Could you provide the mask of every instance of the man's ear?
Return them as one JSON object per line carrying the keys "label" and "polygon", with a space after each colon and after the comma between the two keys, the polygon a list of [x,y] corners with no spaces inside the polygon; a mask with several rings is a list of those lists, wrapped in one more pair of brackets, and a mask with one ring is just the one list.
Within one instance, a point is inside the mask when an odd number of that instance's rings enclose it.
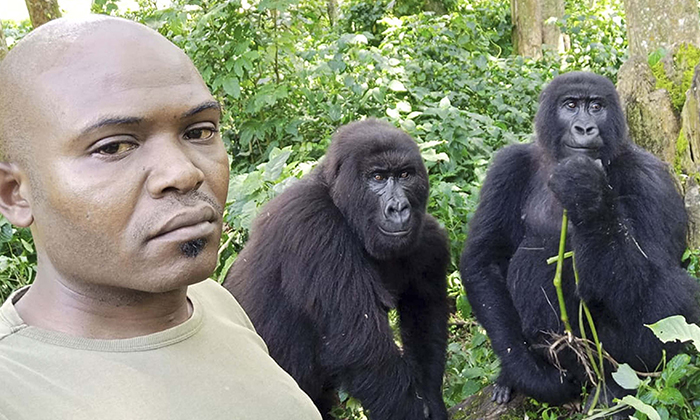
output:
{"label": "man's ear", "polygon": [[29,181],[22,170],[15,163],[0,162],[0,212],[14,225],[20,227],[28,227],[33,221],[33,214],[28,196],[30,190],[29,185]]}

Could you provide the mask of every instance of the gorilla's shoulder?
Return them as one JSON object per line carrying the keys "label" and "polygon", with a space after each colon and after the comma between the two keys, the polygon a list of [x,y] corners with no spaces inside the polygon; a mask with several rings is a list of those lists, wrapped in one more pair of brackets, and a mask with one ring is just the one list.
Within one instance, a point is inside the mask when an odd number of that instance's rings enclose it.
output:
{"label": "gorilla's shoulder", "polygon": [[625,170],[645,168],[659,170],[665,170],[669,168],[668,164],[664,162],[650,152],[630,142],[620,147],[621,151],[613,160],[613,164],[625,169]]}
{"label": "gorilla's shoulder", "polygon": [[516,144],[505,147],[497,152],[489,168],[484,185],[487,189],[491,188],[495,188],[499,190],[520,187],[528,183],[533,174],[537,171],[537,162],[540,151],[535,143],[528,143],[526,144]]}
{"label": "gorilla's shoulder", "polygon": [[423,229],[423,240],[426,240],[432,242],[430,245],[438,245],[447,244],[448,236],[446,231],[439,223],[436,218],[429,214],[425,214],[424,218]]}
{"label": "gorilla's shoulder", "polygon": [[[448,263],[450,258],[449,239],[447,232],[439,223],[436,218],[429,214],[425,214],[421,236],[420,240],[418,240],[418,246],[413,255],[420,255],[421,259],[431,261],[436,258],[446,264]],[[429,254],[433,258],[428,258]]]}
{"label": "gorilla's shoulder", "polygon": [[274,233],[282,241],[290,235],[297,236],[302,235],[307,237],[309,232],[324,232],[330,230],[337,231],[340,226],[344,226],[342,214],[334,204],[330,195],[328,186],[317,177],[317,173],[313,172],[290,186],[279,195],[263,206],[256,218],[253,233]]}
{"label": "gorilla's shoulder", "polygon": [[515,144],[507,146],[499,150],[495,155],[492,163],[492,167],[504,166],[509,168],[518,167],[524,167],[521,169],[525,170],[529,168],[537,157],[539,150],[535,143],[526,143],[524,144]]}

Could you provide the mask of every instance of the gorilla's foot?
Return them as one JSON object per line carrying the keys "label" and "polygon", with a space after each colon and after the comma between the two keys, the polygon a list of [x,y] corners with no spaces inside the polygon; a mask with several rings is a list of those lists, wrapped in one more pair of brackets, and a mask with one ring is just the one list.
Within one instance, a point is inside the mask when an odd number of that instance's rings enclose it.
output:
{"label": "gorilla's foot", "polygon": [[512,390],[509,386],[497,384],[494,384],[493,394],[491,400],[499,404],[505,404],[509,402],[511,398]]}

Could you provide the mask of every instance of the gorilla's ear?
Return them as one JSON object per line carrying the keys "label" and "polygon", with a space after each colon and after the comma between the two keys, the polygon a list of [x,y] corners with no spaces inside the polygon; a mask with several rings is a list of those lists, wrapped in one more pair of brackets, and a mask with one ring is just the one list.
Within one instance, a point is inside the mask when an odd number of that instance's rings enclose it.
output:
{"label": "gorilla's ear", "polygon": [[30,183],[25,173],[15,163],[0,162],[0,212],[14,225],[20,227],[28,227],[33,221],[33,214],[30,201],[28,199],[30,192]]}

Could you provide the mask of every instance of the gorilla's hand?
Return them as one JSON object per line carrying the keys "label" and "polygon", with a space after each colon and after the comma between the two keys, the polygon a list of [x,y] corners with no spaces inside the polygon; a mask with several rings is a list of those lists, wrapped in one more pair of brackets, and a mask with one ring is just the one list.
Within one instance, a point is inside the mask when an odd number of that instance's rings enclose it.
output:
{"label": "gorilla's hand", "polygon": [[555,167],[547,185],[562,205],[568,212],[570,218],[575,225],[580,223],[598,219],[608,207],[607,199],[610,188],[608,183],[606,174],[600,162],[594,160],[587,156],[578,154],[562,159]]}

